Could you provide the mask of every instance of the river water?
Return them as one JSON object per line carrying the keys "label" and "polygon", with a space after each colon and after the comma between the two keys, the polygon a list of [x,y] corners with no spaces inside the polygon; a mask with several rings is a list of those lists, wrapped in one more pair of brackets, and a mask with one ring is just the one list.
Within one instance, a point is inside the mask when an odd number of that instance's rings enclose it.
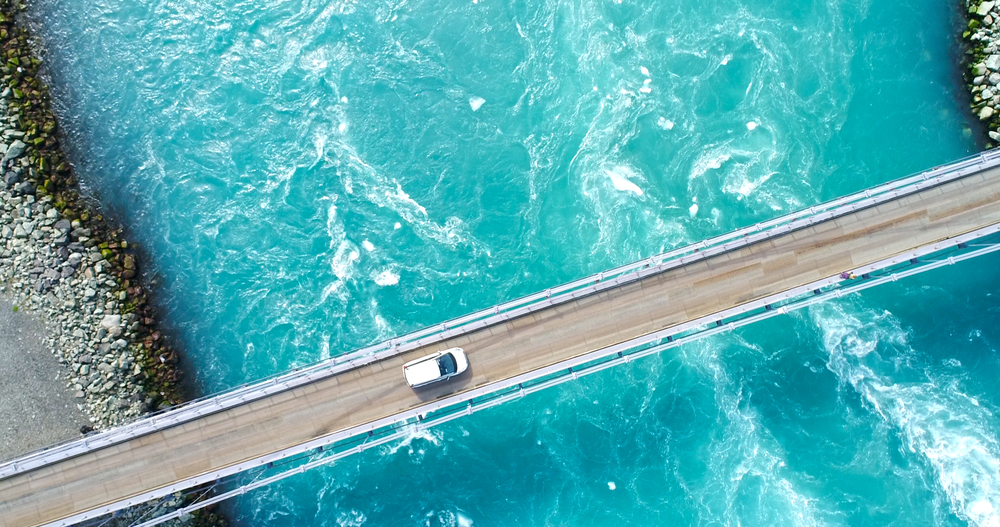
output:
{"label": "river water", "polygon": [[[896,178],[976,152],[981,132],[970,118],[959,68],[961,18],[954,2],[862,0],[699,1],[605,0],[374,0],[36,0],[30,4],[71,156],[84,184],[106,204],[154,258],[165,309],[202,391],[215,391],[314,361],[560,283]],[[712,338],[535,394],[243,496],[231,505],[239,525],[1000,525],[1000,375],[997,257],[985,257]]]}

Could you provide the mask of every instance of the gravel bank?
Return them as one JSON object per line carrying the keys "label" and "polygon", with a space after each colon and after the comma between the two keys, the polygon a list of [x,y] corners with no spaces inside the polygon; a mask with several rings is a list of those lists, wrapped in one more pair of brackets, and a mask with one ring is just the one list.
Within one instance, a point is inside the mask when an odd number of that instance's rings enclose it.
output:
{"label": "gravel bank", "polygon": [[51,332],[42,342],[65,367],[64,382],[97,428],[107,428],[131,420],[149,411],[182,401],[178,386],[177,353],[165,346],[139,276],[139,257],[121,236],[121,230],[100,215],[100,211],[80,197],[71,164],[62,154],[56,121],[50,110],[46,86],[37,75],[40,63],[31,50],[27,33],[12,20],[20,8],[9,0],[0,0],[0,44],[5,61],[0,66],[4,85],[0,87],[0,293],[5,292],[13,302],[42,319]]}
{"label": "gravel bank", "polygon": [[[0,297],[10,304],[0,303],[0,422],[9,422],[5,416],[21,416],[14,427],[19,441],[9,443],[14,455],[72,437],[71,430],[79,437],[83,415],[97,429],[110,428],[183,401],[177,353],[165,343],[141,278],[139,256],[116,225],[102,216],[95,203],[81,198],[72,166],[60,149],[58,124],[50,109],[47,89],[38,72],[41,63],[32,49],[24,24],[14,22],[24,7],[14,0],[0,0],[0,74],[4,83],[0,88]],[[155,510],[124,511],[118,516],[123,525],[141,517],[147,519],[185,502],[181,498],[160,503]],[[225,525],[224,520],[207,510],[185,520],[192,525]],[[24,416],[30,415],[33,408],[36,422],[28,423]],[[59,417],[61,425],[45,426]],[[2,449],[0,457],[11,457]]]}

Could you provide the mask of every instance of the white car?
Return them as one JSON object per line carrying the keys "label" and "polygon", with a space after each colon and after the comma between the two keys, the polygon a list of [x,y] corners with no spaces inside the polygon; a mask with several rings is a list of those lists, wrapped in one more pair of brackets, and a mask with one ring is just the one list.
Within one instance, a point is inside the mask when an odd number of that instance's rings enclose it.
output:
{"label": "white car", "polygon": [[467,357],[463,349],[457,347],[438,352],[406,363],[402,367],[404,376],[409,386],[414,388],[450,378],[466,371],[469,365]]}

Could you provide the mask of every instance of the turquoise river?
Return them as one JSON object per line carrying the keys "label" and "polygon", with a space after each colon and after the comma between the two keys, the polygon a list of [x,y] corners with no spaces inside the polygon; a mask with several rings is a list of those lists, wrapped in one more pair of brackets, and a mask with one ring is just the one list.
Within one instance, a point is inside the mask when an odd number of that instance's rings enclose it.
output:
{"label": "turquoise river", "polygon": [[[984,144],[961,77],[962,2],[858,0],[32,0],[29,8],[72,159],[83,182],[153,257],[165,319],[187,354],[188,373],[202,392],[216,391],[323,358],[968,155]],[[1000,526],[1000,257],[970,261],[704,340],[527,397],[244,495],[227,506],[237,526],[556,525],[942,525]]]}

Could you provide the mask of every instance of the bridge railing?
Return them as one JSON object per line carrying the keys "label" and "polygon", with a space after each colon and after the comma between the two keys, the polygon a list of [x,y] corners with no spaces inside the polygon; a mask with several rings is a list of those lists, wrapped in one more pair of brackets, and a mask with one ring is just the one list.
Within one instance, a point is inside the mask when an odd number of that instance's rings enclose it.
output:
{"label": "bridge railing", "polygon": [[[601,349],[509,379],[440,399],[419,408],[313,440],[244,464],[201,476],[188,489],[202,483],[224,491],[209,497],[205,489],[183,491],[194,500],[184,507],[136,526],[149,527],[204,507],[384,444],[413,433],[517,399],[538,391],[681,345],[813,305],[831,298],[842,296],[1000,250],[1000,226],[996,224],[928,245],[854,269],[858,279],[844,279],[839,276],[828,277],[764,298],[645,336]],[[240,477],[251,470],[260,470],[248,481]],[[157,499],[156,491],[140,498]]]}
{"label": "bridge railing", "polygon": [[763,222],[535,293],[345,354],[246,384],[148,415],[130,423],[98,434],[61,443],[0,465],[0,479],[148,434],[310,383],[411,350],[450,339],[566,302],[613,288],[767,239],[781,235],[957,179],[1000,165],[1000,151],[988,151],[974,156],[791,213]]}

